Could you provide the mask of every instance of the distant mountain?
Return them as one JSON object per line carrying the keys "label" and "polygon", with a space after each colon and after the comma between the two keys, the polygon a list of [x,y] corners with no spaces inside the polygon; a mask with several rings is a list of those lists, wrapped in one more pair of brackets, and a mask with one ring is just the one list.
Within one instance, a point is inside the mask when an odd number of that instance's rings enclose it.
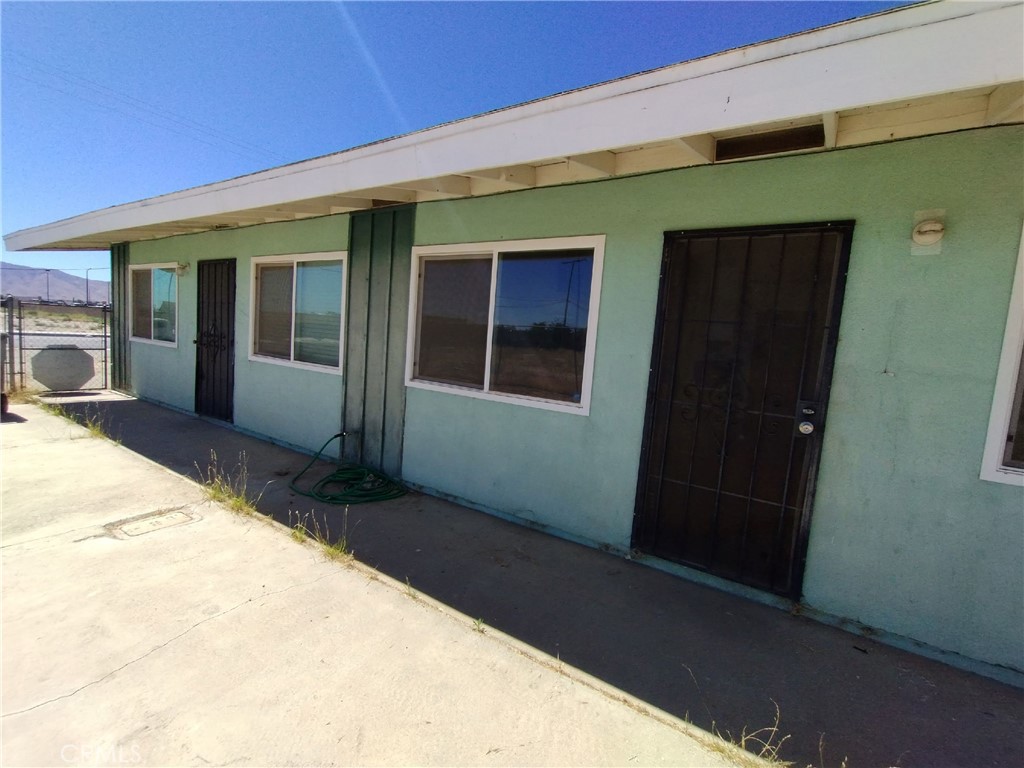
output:
{"label": "distant mountain", "polygon": [[[58,270],[33,267],[0,262],[0,295],[11,295],[24,299],[47,299],[55,301],[87,301],[87,285],[85,277],[80,277]],[[109,281],[100,280],[90,275],[88,282],[88,300],[92,302],[109,302]],[[90,270],[102,274],[103,270]]]}

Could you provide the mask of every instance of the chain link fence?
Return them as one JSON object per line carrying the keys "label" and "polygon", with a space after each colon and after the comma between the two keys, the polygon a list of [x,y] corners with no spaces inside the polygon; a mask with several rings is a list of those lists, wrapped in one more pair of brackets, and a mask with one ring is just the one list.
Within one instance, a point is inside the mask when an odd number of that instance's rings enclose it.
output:
{"label": "chain link fence", "polygon": [[18,390],[60,392],[107,388],[109,384],[110,306],[22,300],[9,296],[3,299],[3,322],[0,339],[2,382],[0,388],[5,394]]}

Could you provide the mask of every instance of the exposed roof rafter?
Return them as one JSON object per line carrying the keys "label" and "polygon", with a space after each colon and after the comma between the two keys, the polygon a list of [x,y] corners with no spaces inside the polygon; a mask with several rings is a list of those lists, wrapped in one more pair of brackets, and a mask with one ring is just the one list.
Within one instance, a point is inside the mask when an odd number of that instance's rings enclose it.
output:
{"label": "exposed roof rafter", "polygon": [[839,121],[838,113],[833,111],[823,113],[821,117],[824,133],[824,147],[827,149],[832,149],[836,147]]}
{"label": "exposed roof rafter", "polygon": [[598,178],[616,175],[616,161],[615,154],[609,151],[602,151],[593,153],[570,156],[567,160],[569,167],[575,171],[582,170],[584,175],[592,175]]}
{"label": "exposed roof rafter", "polygon": [[990,95],[986,115],[986,124],[991,125],[1007,122],[1018,122],[1024,119],[1024,83],[1019,82],[1002,85],[994,89]]}
{"label": "exposed roof rafter", "polygon": [[[530,165],[519,165],[510,167],[487,169],[465,172],[466,176],[470,177],[473,184],[480,182],[488,182],[483,185],[477,185],[485,188],[489,185],[491,191],[511,191],[536,187],[536,169]],[[471,188],[477,193],[471,184]]]}
{"label": "exposed roof rafter", "polygon": [[675,147],[683,152],[688,160],[687,165],[705,164],[713,162],[715,153],[715,140],[711,135],[704,135],[674,138],[670,141]]}

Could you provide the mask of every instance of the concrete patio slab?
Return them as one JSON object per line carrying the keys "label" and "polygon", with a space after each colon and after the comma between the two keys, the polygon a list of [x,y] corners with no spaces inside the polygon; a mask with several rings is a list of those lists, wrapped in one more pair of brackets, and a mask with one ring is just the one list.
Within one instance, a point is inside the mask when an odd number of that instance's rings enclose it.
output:
{"label": "concrete patio slab", "polygon": [[[392,501],[341,509],[322,505],[291,490],[287,482],[309,461],[309,457],[246,435],[216,423],[127,398],[109,397],[102,401],[69,402],[65,406],[102,423],[124,446],[175,472],[197,478],[214,454],[227,470],[244,461],[259,510],[286,524],[310,512],[336,538],[344,533],[359,562],[429,601],[508,636],[526,652],[540,655],[673,717],[735,736],[771,725],[780,712],[779,737],[787,736],[779,756],[800,765],[898,766],[1015,766],[1024,764],[1024,694],[1020,689],[846,632],[432,497],[414,493]],[[199,528],[192,522],[141,536],[139,540],[185,536]],[[181,545],[181,557],[197,556],[196,542]],[[309,472],[314,479],[334,468],[326,461]],[[571,764],[579,753],[568,751],[553,762]],[[504,757],[512,763],[533,762],[522,753]],[[663,758],[625,756],[626,764]],[[42,514],[37,524],[58,531]],[[211,552],[191,562],[217,561]],[[4,425],[5,448],[8,432],[24,426]],[[276,665],[281,656],[267,647],[268,654]],[[572,731],[577,721],[571,718],[562,725]],[[244,560],[262,566],[262,556]]]}
{"label": "concrete patio slab", "polygon": [[126,449],[33,406],[15,405],[16,420],[3,424],[2,551],[3,600],[2,763],[13,765],[737,765],[744,757],[699,730],[473,621],[361,563],[332,561],[314,544],[296,542],[283,527],[262,516],[239,516],[209,501],[198,485]]}

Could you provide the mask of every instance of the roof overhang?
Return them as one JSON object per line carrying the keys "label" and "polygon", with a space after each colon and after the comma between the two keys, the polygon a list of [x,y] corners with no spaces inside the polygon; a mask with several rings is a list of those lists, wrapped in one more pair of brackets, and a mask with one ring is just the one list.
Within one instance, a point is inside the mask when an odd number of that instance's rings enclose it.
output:
{"label": "roof overhang", "polygon": [[936,2],[890,11],[569,92],[349,150],[228,180],[104,209],[5,235],[7,250],[105,250],[115,243],[362,210],[381,206],[466,197],[717,162],[717,142],[738,136],[820,125],[821,144],[795,151],[818,151],[985,126],[1024,121],[1024,3],[1014,2],[972,3]]}

